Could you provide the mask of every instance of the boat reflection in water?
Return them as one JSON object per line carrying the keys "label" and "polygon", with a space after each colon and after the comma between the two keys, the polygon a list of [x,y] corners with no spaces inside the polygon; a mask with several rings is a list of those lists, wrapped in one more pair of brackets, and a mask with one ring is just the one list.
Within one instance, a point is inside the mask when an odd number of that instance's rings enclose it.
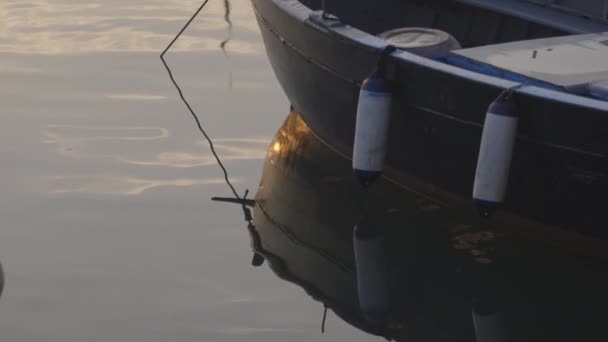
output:
{"label": "boat reflection in water", "polygon": [[[466,216],[449,208],[449,204],[436,203],[386,179],[379,180],[371,189],[363,190],[352,176],[351,162],[328,147],[318,139],[298,114],[292,112],[278,132],[268,151],[254,213],[254,225],[250,227],[255,252],[264,256],[272,269],[280,278],[297,284],[347,322],[369,333],[401,341],[608,341],[608,330],[604,328],[608,313],[607,249],[602,249],[604,241],[559,239],[551,229],[539,229],[530,234],[514,227],[496,226],[482,218]],[[382,256],[368,260],[356,260],[353,245],[353,232],[356,225],[363,225],[380,237]],[[368,312],[367,303],[387,298],[387,307],[378,306],[384,313]],[[369,262],[364,268],[367,274],[357,274],[357,266]],[[366,293],[367,289],[387,293]]]}

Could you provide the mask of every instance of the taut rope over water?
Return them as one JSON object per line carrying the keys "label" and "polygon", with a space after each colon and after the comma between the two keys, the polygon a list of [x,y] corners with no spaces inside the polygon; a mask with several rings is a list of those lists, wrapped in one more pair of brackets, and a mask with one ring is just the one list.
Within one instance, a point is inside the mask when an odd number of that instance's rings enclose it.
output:
{"label": "taut rope over water", "polygon": [[244,197],[240,196],[231,182],[227,171],[214,147],[212,140],[202,126],[201,122],[190,104],[185,97],[172,72],[168,64],[164,58],[166,54],[180,37],[197,17],[210,0],[205,0],[183,27],[163,51],[160,56],[162,62],[168,73],[170,78],[178,93],[182,101],[186,106],[194,119],[199,130],[208,142],[210,149],[217,163],[220,167],[223,173],[225,182],[229,187],[236,199],[241,205],[245,216],[246,221],[251,222],[252,218],[250,209],[245,205],[248,201],[246,198],[249,190],[246,190]]}
{"label": "taut rope over water", "polygon": [[325,330],[326,322],[328,307],[325,303],[324,306],[323,315],[321,329],[321,333],[324,334]]}

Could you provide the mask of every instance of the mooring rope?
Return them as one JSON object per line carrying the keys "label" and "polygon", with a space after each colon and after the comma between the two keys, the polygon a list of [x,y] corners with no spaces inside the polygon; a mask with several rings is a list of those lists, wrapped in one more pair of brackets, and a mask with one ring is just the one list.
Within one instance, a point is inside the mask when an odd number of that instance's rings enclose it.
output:
{"label": "mooring rope", "polygon": [[160,55],[161,60],[168,73],[170,78],[182,101],[186,106],[194,119],[199,130],[208,142],[210,149],[216,161],[223,173],[225,182],[229,187],[235,197],[242,206],[246,221],[251,222],[252,218],[250,210],[246,206],[247,196],[250,190],[246,190],[243,197],[240,196],[231,182],[227,170],[216,151],[212,140],[203,127],[199,118],[188,101],[186,99],[182,90],[178,84],[168,64],[164,58],[166,54],[180,37],[197,17],[210,0],[205,0],[192,16],[173,39]]}
{"label": "mooring rope", "polygon": [[326,323],[328,307],[325,303],[324,306],[323,315],[322,319],[321,332],[323,335],[325,332]]}
{"label": "mooring rope", "polygon": [[231,5],[229,1],[230,0],[224,0],[224,19],[225,21],[228,25],[228,37],[220,43],[220,47],[223,53],[226,58],[229,58],[229,56],[226,49],[226,45],[232,40],[233,29],[233,25],[231,19],[230,20],[231,9]]}

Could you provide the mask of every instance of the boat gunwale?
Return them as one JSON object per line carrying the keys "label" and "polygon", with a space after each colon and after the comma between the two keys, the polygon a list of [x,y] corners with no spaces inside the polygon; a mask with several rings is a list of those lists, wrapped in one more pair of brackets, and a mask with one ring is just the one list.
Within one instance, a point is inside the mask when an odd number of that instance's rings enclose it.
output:
{"label": "boat gunwale", "polygon": [[[538,98],[552,102],[556,102],[601,111],[608,113],[608,102],[560,91],[542,88],[533,85],[529,85],[475,72],[416,55],[403,50],[397,50],[390,54],[391,62],[410,64],[435,71],[445,73],[466,80],[480,83],[503,90],[513,89],[514,93],[526,96]],[[315,11],[308,7],[298,0],[267,0],[294,19],[315,29],[324,31],[335,40],[341,42],[349,42],[357,45],[363,49],[379,53],[389,45],[386,41],[373,35],[341,22],[339,18],[333,17],[324,18],[321,11]],[[298,48],[294,47],[309,60],[315,64],[349,81],[359,83],[359,81],[352,80],[306,54]],[[259,11],[255,3],[256,0],[252,0],[254,11],[272,31],[277,31]],[[282,36],[275,32],[279,36],[284,40]]]}

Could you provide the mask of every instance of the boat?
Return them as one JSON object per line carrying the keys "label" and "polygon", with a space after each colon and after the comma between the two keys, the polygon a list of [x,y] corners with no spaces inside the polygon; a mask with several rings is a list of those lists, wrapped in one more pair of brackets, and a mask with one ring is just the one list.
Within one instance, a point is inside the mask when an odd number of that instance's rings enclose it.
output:
{"label": "boat", "polygon": [[[605,266],[608,249],[604,249],[604,259],[590,255],[585,241],[565,241],[559,245],[551,243],[554,232],[531,236],[509,227],[494,227],[477,214],[471,215],[436,203],[424,195],[407,189],[385,178],[369,189],[362,189],[352,175],[350,161],[319,138],[299,113],[291,113],[275,137],[268,150],[261,181],[255,199],[253,222],[250,227],[252,245],[256,255],[262,255],[277,277],[301,287],[315,300],[358,329],[390,340],[414,342],[481,341],[602,341],[608,338],[605,328],[608,278]],[[385,253],[387,315],[383,322],[371,322],[365,317],[358,280],[361,276],[353,243],[353,227],[367,217],[383,232],[382,249]],[[375,267],[381,269],[382,265],[376,262]]]}
{"label": "boat", "polygon": [[[464,212],[478,212],[480,207],[472,199],[475,186],[485,146],[482,137],[490,118],[489,107],[506,96],[517,105],[518,127],[508,132],[498,129],[500,134],[513,134],[506,174],[497,183],[503,182],[507,192],[497,212],[488,218],[497,225],[508,225],[519,229],[560,232],[559,240],[586,239],[599,251],[606,246],[596,241],[608,239],[608,220],[605,214],[605,195],[608,191],[608,35],[608,0],[380,0],[376,1],[330,0],[251,0],[273,70],[293,108],[322,140],[347,158],[352,158],[362,86],[382,66],[384,79],[392,85],[384,175],[403,186]],[[406,28],[445,33],[460,45],[431,56],[418,53],[400,45],[399,38],[391,41],[390,34]]]}

